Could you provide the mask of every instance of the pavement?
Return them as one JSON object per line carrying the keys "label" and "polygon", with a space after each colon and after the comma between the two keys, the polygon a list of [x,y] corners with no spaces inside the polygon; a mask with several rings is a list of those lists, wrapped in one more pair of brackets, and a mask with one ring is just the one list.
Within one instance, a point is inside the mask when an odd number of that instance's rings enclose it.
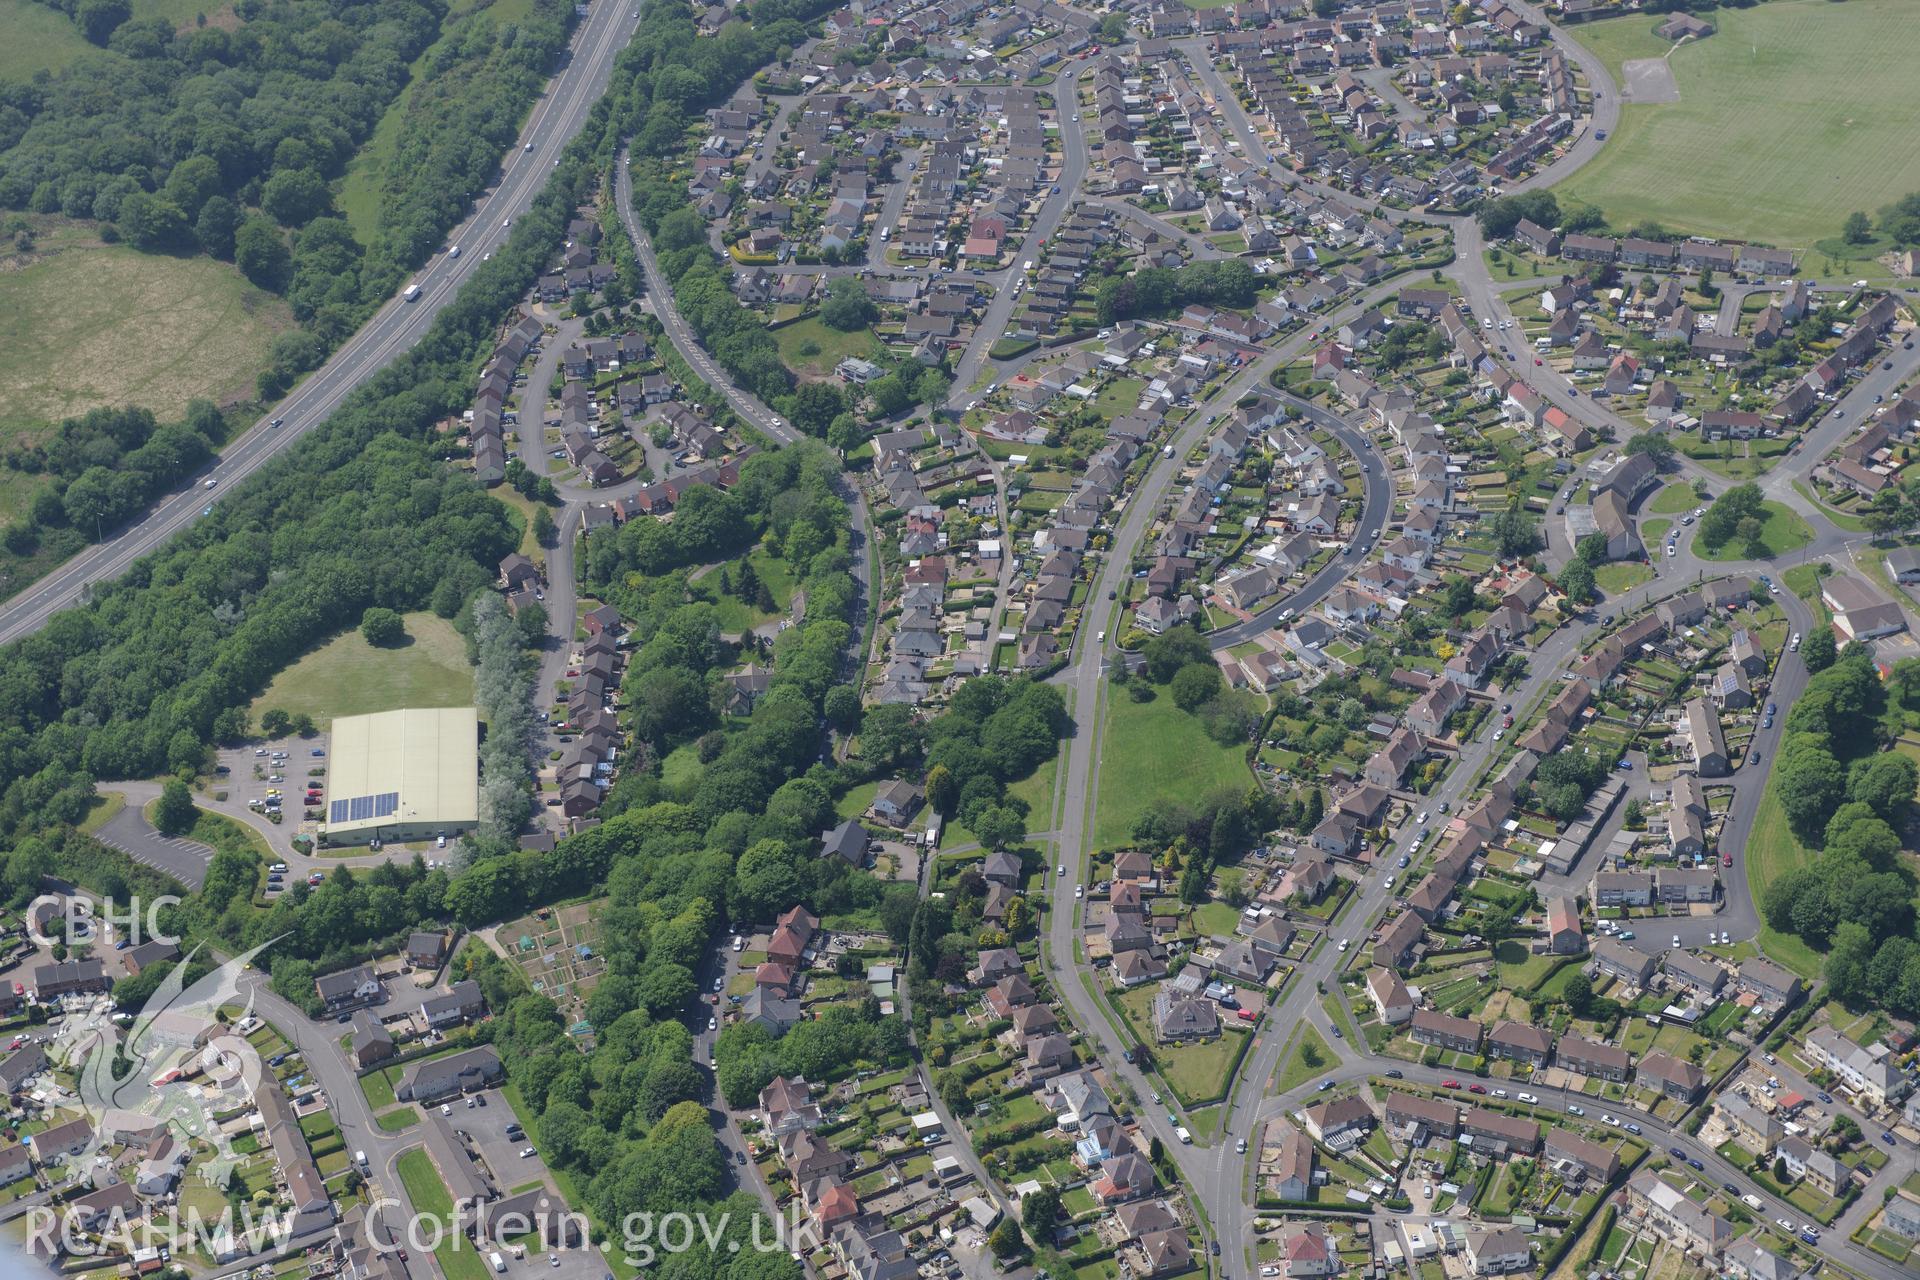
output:
{"label": "pavement", "polygon": [[[1231,1151],[1240,1138],[1256,1149],[1261,1120],[1305,1100],[1318,1082],[1275,1098],[1266,1092],[1297,1024],[1313,1025],[1336,1049],[1324,1077],[1341,1083],[1393,1068],[1416,1080],[1442,1074],[1379,1058],[1339,1038],[1316,994],[1365,940],[1394,897],[1382,868],[1358,877],[1356,897],[1263,1019],[1230,1094],[1213,1147],[1182,1146],[1161,1108],[1141,1109],[1142,1128],[1161,1139],[1206,1215],[1207,1233],[1232,1258],[1254,1266],[1248,1159]],[[249,432],[219,464],[223,483],[244,474],[310,426],[368,373],[415,338],[495,234],[504,207],[522,207],[583,117],[629,24],[610,6],[600,6],[579,35],[583,48],[528,129],[536,149],[477,213],[458,264],[441,259],[419,277],[427,295],[417,305],[391,304],[282,408],[288,427]],[[1104,676],[1113,650],[1089,639],[1100,623],[1090,618],[1059,681],[1067,693],[1077,725],[1065,744],[1050,842],[1068,871],[1057,881],[1045,939],[1055,989],[1096,1044],[1106,1042],[1111,1024],[1076,972],[1079,909],[1069,891],[1085,886],[1091,799],[1097,794]],[[1904,351],[1874,370],[1761,481],[1763,489],[1807,518],[1817,537],[1798,559],[1842,556],[1866,539],[1840,531],[1794,487],[1880,395],[1920,367],[1920,357]],[[333,1024],[311,1024],[256,980],[258,1006],[309,1055],[310,1066],[333,1100],[349,1148],[369,1150],[378,1182],[400,1195],[392,1163],[410,1142],[378,1131],[332,1038]],[[0,612],[0,642],[36,628],[88,582],[114,573],[191,517],[204,500],[196,485],[118,538],[81,556]],[[1501,292],[1487,276],[1477,224],[1471,220],[1388,209],[1285,172],[1288,184],[1333,195],[1394,221],[1448,225],[1456,237],[1457,261],[1448,269],[1479,316],[1507,317]],[[1111,551],[1100,563],[1090,600],[1118,590],[1178,471],[1174,462],[1155,457],[1135,491],[1116,509]],[[665,289],[655,285],[643,298],[675,346],[748,423],[782,444],[796,439],[793,429],[733,382],[695,342]],[[1550,36],[1582,70],[1593,89],[1593,118],[1560,158],[1515,190],[1557,181],[1589,159],[1617,120],[1619,97],[1604,66],[1550,23]],[[1059,195],[1047,196],[1012,263],[1028,259],[1080,194],[1087,149],[1071,97],[1083,69],[1060,81],[1064,162]],[[1781,564],[1709,564],[1695,556],[1690,532],[1671,557],[1656,556],[1654,580],[1602,606],[1619,616],[1728,572],[1779,571]],[[1600,631],[1590,616],[1560,629],[1529,655],[1529,674],[1501,696],[1525,714],[1551,691],[1562,667]],[[1722,930],[1750,938],[1759,925],[1745,877],[1737,866],[1727,880],[1729,902],[1714,918],[1668,926],[1643,941],[1656,950],[1673,931]],[[954,403],[962,403],[1016,302],[1013,289],[1001,286],[957,368]],[[1367,529],[1390,496],[1384,463],[1364,434],[1322,410],[1313,415],[1370,468],[1364,504]],[[1249,362],[1210,402],[1224,407],[1303,351],[1319,331],[1303,331]],[[1461,745],[1460,761],[1427,801],[1458,805],[1499,749],[1489,733]],[[1549,399],[1584,421],[1627,433],[1637,430],[1539,366],[1524,368]],[[1267,154],[1233,95],[1203,55],[1193,65],[1251,160]],[[1736,774],[1723,844],[1736,848],[1750,829],[1767,771]],[[1648,1134],[1701,1160],[1709,1177],[1742,1187],[1746,1181],[1714,1153],[1646,1116],[1638,1119]],[[1869,1280],[1895,1280],[1901,1273],[1878,1256],[1854,1247],[1836,1229],[1822,1251]],[[618,203],[650,281],[661,279],[651,246],[633,214],[625,162],[617,166]],[[1365,559],[1344,556],[1290,598],[1292,608],[1306,608]],[[1776,671],[1770,696],[1785,707],[1805,685],[1805,667],[1791,654]],[[1204,439],[1212,419],[1196,411],[1174,432],[1176,459]],[[1144,1098],[1155,1086],[1131,1064],[1103,1054],[1107,1072]],[[1238,643],[1271,623],[1263,616],[1215,634],[1217,644]],[[1384,864],[1418,844],[1426,827],[1398,832]],[[1727,480],[1684,461],[1679,472],[1719,492]],[[1405,285],[1402,280],[1368,292],[1325,325]],[[1812,623],[1803,603],[1783,594],[1780,602],[1802,631]],[[712,1033],[695,1021],[695,1059],[710,1063]],[[737,1127],[729,1117],[719,1139],[731,1152],[743,1149]],[[1754,1187],[1773,1217],[1799,1215]],[[1770,760],[1777,745],[1778,727],[1757,740]],[[855,537],[863,539],[867,513],[854,501]],[[726,976],[730,953],[721,952],[710,976]],[[563,527],[577,519],[577,499],[570,494]],[[854,559],[869,601],[865,554]],[[1012,264],[998,273],[998,284],[1011,284]],[[1544,23],[1536,8],[1516,3],[1522,12]],[[1914,1150],[1904,1145],[1895,1154],[1910,1164]]]}
{"label": "pavement", "polygon": [[1088,147],[1077,101],[1078,87],[1093,64],[1075,63],[1072,73],[1064,73],[1042,93],[1051,92],[1058,112],[1063,161],[1061,171],[1041,203],[1017,250],[1008,256],[1008,265],[987,276],[995,291],[960,359],[954,363],[948,409],[958,411],[972,397],[969,390],[987,360],[991,344],[1008,331],[1020,296],[1013,287],[1023,263],[1035,260],[1043,243],[1053,235],[1067,211],[1081,199],[1080,188],[1088,167]]}
{"label": "pavement", "polygon": [[389,300],[354,336],[270,412],[286,424],[276,429],[263,417],[226,449],[215,464],[190,478],[185,488],[161,500],[140,520],[81,553],[0,607],[0,644],[34,632],[60,610],[85,600],[88,585],[117,577],[142,556],[197,519],[202,509],[313,429],[370,377],[411,348],[492,250],[507,242],[509,220],[529,207],[609,83],[615,58],[638,25],[628,4],[600,4],[577,27],[570,48],[505,160],[501,179],[479,197],[475,211],[446,237],[464,251],[458,260],[439,253],[410,278],[422,290],[417,301]]}

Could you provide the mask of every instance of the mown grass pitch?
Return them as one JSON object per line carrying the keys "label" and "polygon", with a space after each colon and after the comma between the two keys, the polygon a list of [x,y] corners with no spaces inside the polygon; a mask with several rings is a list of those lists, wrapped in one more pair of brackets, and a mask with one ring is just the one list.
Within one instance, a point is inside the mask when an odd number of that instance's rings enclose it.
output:
{"label": "mown grass pitch", "polygon": [[[1801,249],[1835,234],[1848,211],[1876,209],[1920,187],[1920,152],[1911,137],[1913,7],[1904,0],[1858,0],[1840,7],[1824,0],[1776,0],[1750,10],[1720,9],[1711,15],[1719,31],[1672,53],[1681,99],[1672,105],[1624,106],[1619,126],[1599,156],[1556,191],[1599,206],[1619,230],[1647,218],[1688,233],[1747,238]],[[1646,53],[1634,34],[1659,22],[1652,14],[1575,27],[1572,32],[1608,60]]]}

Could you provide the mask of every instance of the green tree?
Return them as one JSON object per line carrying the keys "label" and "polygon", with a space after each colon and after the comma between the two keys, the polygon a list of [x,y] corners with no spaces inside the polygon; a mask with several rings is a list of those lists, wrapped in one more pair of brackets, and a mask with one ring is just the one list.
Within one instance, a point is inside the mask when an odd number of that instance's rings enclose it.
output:
{"label": "green tree", "polygon": [[176,778],[167,780],[153,810],[153,824],[163,835],[176,836],[191,830],[195,824],[197,813],[188,783]]}
{"label": "green tree", "polygon": [[1824,973],[1832,996],[1850,1005],[1858,1005],[1868,993],[1867,980],[1875,945],[1867,929],[1859,923],[1849,920],[1840,923],[1834,933],[1832,948],[1825,960]]}
{"label": "green tree", "polygon": [[363,612],[360,628],[361,634],[368,644],[381,648],[397,646],[406,636],[402,617],[390,608],[372,607]]}
{"label": "green tree", "polygon": [[1019,1256],[1024,1252],[1025,1248],[1019,1227],[1011,1217],[1005,1217],[991,1231],[988,1238],[988,1243],[995,1257],[1003,1262]]}
{"label": "green tree", "polygon": [[214,195],[203,203],[194,222],[194,235],[205,252],[216,258],[227,259],[234,255],[236,230],[240,221],[240,214],[233,202],[224,195]]}
{"label": "green tree", "polygon": [[1864,211],[1855,211],[1846,216],[1841,233],[1848,244],[1864,244],[1870,241],[1872,237],[1870,220]]}
{"label": "green tree", "polygon": [[1155,683],[1165,684],[1172,680],[1177,672],[1188,665],[1211,662],[1211,651],[1205,639],[1196,629],[1186,626],[1176,626],[1149,640],[1143,648],[1148,674]]}
{"label": "green tree", "polygon": [[132,17],[132,9],[129,0],[82,0],[71,11],[85,38],[91,43],[105,47],[114,31]]}
{"label": "green tree", "polygon": [[1221,692],[1225,686],[1219,667],[1210,660],[1186,664],[1176,672],[1170,684],[1170,691],[1175,702],[1184,712],[1193,713]]}
{"label": "green tree", "polygon": [[999,850],[1019,842],[1025,835],[1025,820],[1013,806],[993,806],[983,810],[972,819],[974,833],[988,849]]}
{"label": "green tree", "polygon": [[249,217],[239,225],[234,238],[234,262],[249,281],[264,289],[279,291],[285,288],[291,261],[291,254],[279,230],[269,218]]}
{"label": "green tree", "polygon": [[946,765],[936,765],[928,771],[925,782],[928,805],[945,818],[951,818],[959,799],[959,787]]}
{"label": "green tree", "polygon": [[1198,905],[1206,900],[1208,873],[1201,860],[1197,857],[1189,860],[1180,877],[1178,891],[1181,901],[1189,905]]}
{"label": "green tree", "polygon": [[1830,629],[1824,625],[1817,624],[1803,639],[1800,656],[1810,673],[1819,673],[1832,666],[1837,656],[1836,642]]}
{"label": "green tree", "polygon": [[311,168],[277,171],[264,185],[261,195],[261,208],[281,223],[288,226],[303,226],[325,211],[330,205],[331,195],[325,180]]}
{"label": "green tree", "polygon": [[1644,453],[1653,459],[1657,466],[1664,468],[1670,465],[1676,456],[1677,451],[1675,446],[1664,432],[1647,431],[1636,434],[1627,441],[1624,450],[1628,455]]}
{"label": "green tree", "polygon": [[1583,557],[1575,557],[1560,573],[1559,584],[1570,600],[1577,605],[1590,604],[1596,597],[1596,589],[1594,569]]}
{"label": "green tree", "polygon": [[821,319],[831,328],[848,333],[871,324],[877,315],[877,308],[856,276],[842,275],[833,278],[829,284],[826,297],[820,308]]}
{"label": "green tree", "polygon": [[1708,550],[1716,550],[1737,535],[1741,519],[1763,517],[1763,496],[1757,485],[1750,482],[1730,488],[1712,503],[1699,522],[1700,538]]}
{"label": "green tree", "polygon": [[263,735],[270,738],[282,736],[287,732],[290,724],[290,715],[286,710],[279,708],[270,708],[262,714],[260,725]]}
{"label": "green tree", "polygon": [[1501,557],[1508,559],[1518,559],[1532,554],[1542,546],[1537,524],[1531,516],[1520,510],[1508,510],[1496,514],[1488,523]]}
{"label": "green tree", "polygon": [[1058,1191],[1050,1187],[1043,1187],[1026,1195],[1021,1201],[1021,1222],[1026,1231],[1038,1242],[1045,1244],[1051,1241],[1053,1226],[1059,1215],[1060,1199]]}

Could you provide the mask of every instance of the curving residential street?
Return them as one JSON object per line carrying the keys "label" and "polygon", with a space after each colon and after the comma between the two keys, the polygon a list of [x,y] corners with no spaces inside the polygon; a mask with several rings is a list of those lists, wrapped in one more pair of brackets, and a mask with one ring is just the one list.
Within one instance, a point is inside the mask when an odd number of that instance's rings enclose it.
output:
{"label": "curving residential street", "polygon": [[[1374,1056],[1336,1033],[1316,993],[1333,983],[1344,952],[1365,942],[1394,897],[1385,875],[1363,875],[1355,898],[1309,961],[1297,967],[1280,1002],[1268,1010],[1236,1077],[1212,1146],[1178,1143],[1170,1111],[1145,1105],[1154,1083],[1116,1051],[1125,1040],[1089,984],[1079,943],[1077,895],[1088,887],[1089,828],[1099,780],[1106,674],[1117,646],[1119,605],[1100,603],[1119,593],[1187,454],[1205,438],[1217,415],[1195,411],[1171,435],[1172,457],[1154,457],[1145,476],[1117,507],[1111,545],[1089,587],[1089,605],[1067,667],[1056,679],[1067,693],[1076,724],[1061,759],[1050,830],[1030,836],[1067,872],[1053,881],[1043,954],[1056,993],[1099,1049],[1104,1070],[1141,1100],[1137,1122],[1161,1142],[1204,1211],[1206,1233],[1231,1261],[1227,1274],[1254,1267],[1251,1157],[1234,1154],[1240,1140],[1257,1151],[1263,1121],[1308,1099],[1319,1081],[1280,1096],[1266,1092],[1300,1024],[1315,1027],[1337,1051],[1324,1079],[1340,1084],[1395,1070],[1434,1084],[1445,1074]],[[1362,425],[1286,396],[1296,410],[1331,434],[1365,470],[1359,541],[1311,578],[1249,618],[1213,633],[1212,646],[1225,649],[1264,633],[1286,610],[1305,612],[1348,578],[1392,521],[1393,475]],[[1761,484],[1769,497],[1792,506],[1815,529],[1816,539],[1796,560],[1842,555],[1867,540],[1840,530],[1795,487],[1873,402],[1920,369],[1920,355],[1901,351],[1890,369],[1873,369]],[[1398,211],[1283,173],[1283,181],[1350,202],[1395,222],[1443,224],[1455,238],[1455,261],[1444,270],[1476,315],[1510,320],[1506,294],[1535,286],[1499,285],[1488,274],[1479,227],[1473,218]],[[1618,119],[1619,96],[1602,63],[1557,27],[1551,37],[1584,73],[1591,91],[1593,117],[1558,160],[1514,189],[1556,183],[1595,155]],[[1656,564],[1653,580],[1607,599],[1604,614],[1623,618],[1712,578],[1778,572],[1776,563],[1713,563],[1698,557],[1690,536]],[[1527,678],[1501,695],[1522,709],[1549,699],[1568,663],[1607,629],[1597,609],[1558,630],[1528,654]],[[1367,290],[1316,327],[1294,333],[1248,362],[1210,400],[1225,406],[1250,390],[1269,390],[1268,375],[1308,350],[1315,338],[1403,287],[1399,281]],[[1661,927],[1691,947],[1722,931],[1744,940],[1758,933],[1758,913],[1742,867],[1726,879],[1726,901],[1718,914]],[[780,439],[777,421],[737,390],[694,343],[662,290],[649,299],[675,343],[747,418]],[[969,387],[987,365],[986,349],[1013,312],[1009,269],[1002,269],[995,300],[960,362],[949,412],[965,406]],[[1624,438],[1638,431],[1543,367],[1523,368],[1520,356],[1504,359],[1575,418]],[[1743,848],[1760,802],[1767,771],[1755,768],[1726,780],[1725,847]],[[1465,800],[1499,748],[1487,731],[1461,746],[1459,761],[1428,800],[1457,805]],[[1242,109],[1203,52],[1190,59],[1249,158],[1265,159],[1265,150]],[[1636,1113],[1636,1120],[1661,1143],[1684,1150],[1720,1181],[1746,1187],[1745,1176],[1689,1136]],[[1839,1239],[1822,1246],[1860,1276],[1893,1280],[1901,1273],[1879,1256]],[[1788,706],[1804,687],[1808,673],[1796,654],[1784,654],[1768,695]],[[1084,175],[1085,139],[1077,123],[1063,116],[1064,193]],[[1070,202],[1065,193],[1044,201],[1022,253],[1049,234]],[[1815,625],[1806,604],[1787,592],[1778,600],[1796,630]],[[1730,482],[1684,459],[1679,474],[1720,492]],[[1592,854],[1565,877],[1547,879],[1547,887],[1568,887],[1592,874]],[[1758,731],[1753,744],[1772,759],[1782,728]],[[1388,854],[1418,845],[1420,827],[1397,836]],[[657,272],[643,232],[628,220],[649,272]],[[1650,930],[1633,945],[1663,951],[1669,939]],[[1797,1212],[1755,1186],[1771,1215]],[[1726,306],[1737,309],[1745,290],[1729,293]],[[1912,1167],[1913,1152],[1902,1149],[1898,1168]],[[1103,627],[1113,640],[1091,639]]]}

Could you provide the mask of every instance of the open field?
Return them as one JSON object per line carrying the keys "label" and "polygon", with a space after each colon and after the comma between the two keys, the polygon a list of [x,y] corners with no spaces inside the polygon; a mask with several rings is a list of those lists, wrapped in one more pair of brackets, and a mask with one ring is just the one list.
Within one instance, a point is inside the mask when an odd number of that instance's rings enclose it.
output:
{"label": "open field", "polygon": [[[8,36],[0,46],[0,79],[26,81],[38,70],[58,71],[86,52],[97,50],[84,39],[75,23],[65,15],[33,0],[0,0],[0,27]],[[141,5],[135,8],[143,14],[147,6]]]}
{"label": "open field", "polygon": [[0,436],[37,428],[97,406],[136,403],[150,408],[163,420],[177,417],[191,398],[250,398],[273,336],[293,324],[285,302],[250,285],[233,266],[213,260],[141,253],[123,245],[106,245],[86,225],[48,218],[33,219],[38,243],[33,253],[0,255]]}
{"label": "open field", "polygon": [[[1627,61],[1663,57],[1673,47],[1671,43],[1655,35],[1654,30],[1668,15],[1648,13],[1582,23],[1567,28],[1577,39],[1605,62],[1617,85],[1625,82],[1623,67]],[[1711,19],[1718,23],[1717,15]]]}
{"label": "open field", "polygon": [[404,615],[410,643],[391,649],[377,649],[367,643],[356,628],[311,651],[279,675],[254,702],[250,713],[256,722],[265,710],[278,707],[292,714],[308,713],[323,731],[334,717],[402,708],[470,705],[473,698],[473,673],[466,659],[465,642],[448,621],[426,612]]}
{"label": "open field", "polygon": [[1207,736],[1198,719],[1180,710],[1163,687],[1152,702],[1137,704],[1127,692],[1112,689],[1106,694],[1107,722],[1100,767],[1095,847],[1112,847],[1128,839],[1134,821],[1152,800],[1167,799],[1193,805],[1219,786],[1245,787],[1250,780],[1242,747],[1221,747]]}
{"label": "open field", "polygon": [[845,332],[831,328],[816,314],[772,331],[784,364],[802,375],[826,376],[843,359],[850,356],[875,359],[885,352],[882,343],[867,327]]}
{"label": "open field", "polygon": [[[1711,15],[1719,30],[1712,37],[1680,47],[1670,59],[1681,93],[1677,104],[1624,106],[1615,135],[1557,194],[1599,205],[1618,230],[1648,218],[1690,233],[1746,237],[1801,248],[1836,234],[1847,211],[1873,211],[1920,186],[1920,160],[1902,111],[1887,109],[1911,96],[1911,7],[1902,0],[1860,0],[1838,8],[1824,0],[1777,0],[1752,9],[1718,9]],[[1606,60],[1659,55],[1665,44],[1650,37],[1659,17],[1647,14],[1577,26],[1573,34]]]}

